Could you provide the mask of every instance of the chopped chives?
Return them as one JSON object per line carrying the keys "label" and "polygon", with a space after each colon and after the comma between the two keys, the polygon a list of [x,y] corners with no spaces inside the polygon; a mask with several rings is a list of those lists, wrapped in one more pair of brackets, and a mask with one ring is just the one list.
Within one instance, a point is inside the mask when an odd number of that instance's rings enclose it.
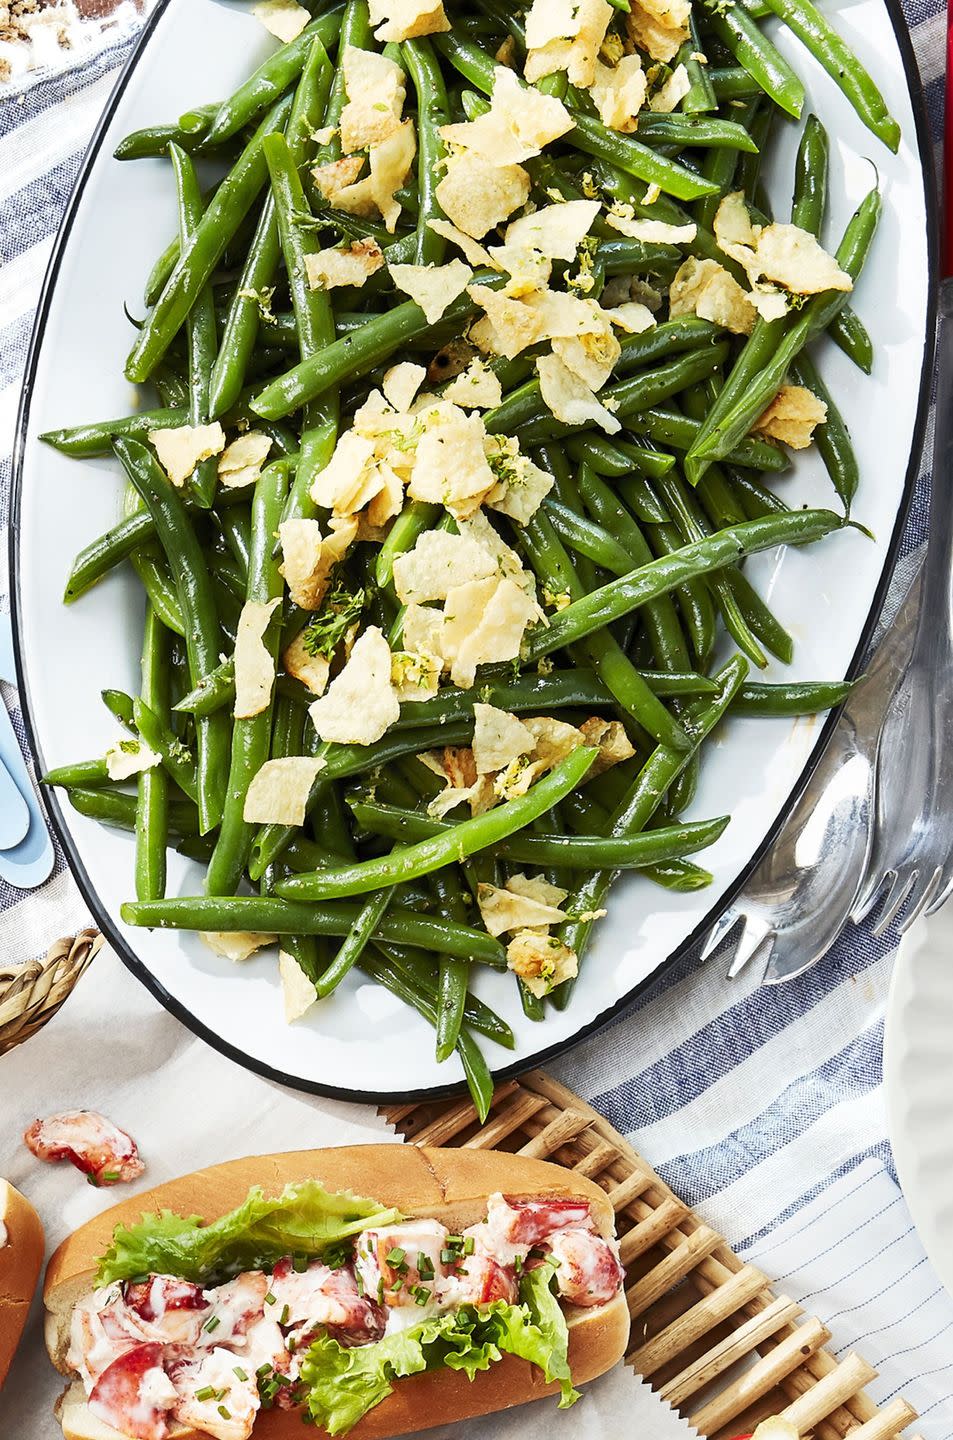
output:
{"label": "chopped chives", "polygon": [[219,1317],[213,1314],[205,1323],[202,1328],[205,1332],[210,1333],[220,1326],[221,1321]]}
{"label": "chopped chives", "polygon": [[386,1263],[394,1268],[399,1268],[405,1263],[405,1251],[399,1247],[394,1247],[386,1257]]}
{"label": "chopped chives", "polygon": [[277,1297],[270,1291],[264,1296],[264,1303],[271,1305],[275,1304]]}
{"label": "chopped chives", "polygon": [[473,1236],[468,1236],[464,1238],[463,1247],[463,1251],[464,1255],[471,1255],[474,1253],[475,1243]]}
{"label": "chopped chives", "polygon": [[200,1402],[204,1402],[214,1399],[216,1394],[214,1387],[206,1386],[199,1389],[195,1392],[195,1399]]}
{"label": "chopped chives", "polygon": [[221,1417],[227,1420],[231,1419],[231,1413],[225,1406],[220,1404],[218,1407],[218,1412]]}
{"label": "chopped chives", "polygon": [[283,1308],[278,1324],[285,1327],[288,1323],[290,1312],[289,1306],[286,1304]]}
{"label": "chopped chives", "polygon": [[233,1372],[241,1382],[247,1382],[248,1378],[248,1374],[240,1367],[234,1367]]}

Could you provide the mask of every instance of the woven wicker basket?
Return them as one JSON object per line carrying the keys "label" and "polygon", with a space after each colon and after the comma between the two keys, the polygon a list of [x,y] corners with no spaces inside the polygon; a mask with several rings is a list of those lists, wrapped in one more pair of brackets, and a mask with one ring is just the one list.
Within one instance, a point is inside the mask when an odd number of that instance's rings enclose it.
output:
{"label": "woven wicker basket", "polygon": [[0,966],[0,1055],[28,1039],[46,1024],[61,1006],[102,945],[102,936],[90,928],[73,937],[61,939],[50,948],[44,960],[31,961],[24,965]]}
{"label": "woven wicker basket", "polygon": [[916,1411],[899,1397],[879,1408],[863,1390],[877,1374],[857,1353],[838,1359],[825,1347],[832,1335],[819,1319],[807,1315],[791,1298],[773,1293],[767,1275],[738,1258],[723,1239],[684,1204],[614,1128],[580,1098],[540,1071],[497,1088],[490,1117],[481,1129],[469,1100],[412,1104],[388,1108],[381,1112],[410,1143],[504,1149],[556,1162],[598,1181],[614,1205],[632,1326],[628,1360],[638,1372],[704,1436],[724,1440],[752,1430],[760,1419],[780,1414],[820,1440],[891,1440],[916,1419]]}

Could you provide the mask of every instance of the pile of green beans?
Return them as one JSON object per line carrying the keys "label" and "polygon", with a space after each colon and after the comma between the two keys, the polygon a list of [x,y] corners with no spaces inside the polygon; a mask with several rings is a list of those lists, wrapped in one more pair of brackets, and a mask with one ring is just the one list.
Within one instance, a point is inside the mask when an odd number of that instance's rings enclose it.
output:
{"label": "pile of green beans", "polygon": [[[344,48],[376,48],[366,0],[317,1],[300,36],[276,49],[233,95],[126,137],[116,158],[168,158],[178,205],[150,274],[125,376],[146,389],[133,414],[62,428],[42,438],[69,457],[114,457],[126,488],[115,526],[84,544],[65,583],[67,604],[128,563],[147,598],[139,695],[108,689],[102,699],[120,726],[152,750],[158,763],[128,783],[110,781],[105,757],[75,762],[47,774],[80,814],[135,835],[134,899],[122,908],[126,923],[162,928],[273,933],[313,983],[319,1007],[357,972],[407,1003],[434,1029],[437,1060],[457,1054],[481,1120],[492,1102],[493,1075],[476,1037],[512,1051],[513,1026],[472,993],[476,968],[507,969],[506,945],[485,930],[477,903],[481,884],[502,885],[527,868],[570,893],[557,937],[583,962],[614,877],[633,869],[653,884],[689,893],[712,880],[690,857],[718,842],[730,818],[689,812],[708,738],[729,717],[794,717],[833,708],[850,692],[847,683],[765,682],[750,673],[793,658],[792,636],[754,589],[744,564],[756,552],[815,542],[845,525],[861,479],[845,422],[819,371],[811,344],[825,332],[868,374],[874,359],[870,338],[844,292],[816,295],[743,338],[706,319],[667,315],[665,293],[687,254],[740,268],[718,249],[712,226],[722,196],[742,188],[757,220],[769,207],[758,176],[776,118],[801,116],[806,90],[760,22],[776,14],[841,88],[871,132],[895,151],[900,133],[873,81],[810,0],[696,1],[680,54],[690,88],[671,114],[645,109],[633,134],[606,128],[588,94],[552,74],[538,88],[566,104],[573,127],[527,166],[534,207],[584,197],[628,205],[638,218],[697,227],[688,247],[626,239],[600,214],[577,266],[556,265],[552,282],[596,299],[621,276],[660,306],[655,326],[624,338],[603,398],[622,424],[619,434],[558,421],[545,404],[533,363],[540,349],[493,363],[503,400],[483,416],[488,434],[511,437],[553,479],[550,493],[526,525],[486,511],[535,582],[547,619],[528,628],[518,661],[482,667],[472,690],[445,684],[431,700],[406,701],[384,737],[372,745],[319,743],[306,710],[314,697],[282,667],[281,656],[309,619],[287,596],[276,535],[287,518],[327,520],[310,493],[355,412],[391,365],[412,355],[435,385],[476,352],[467,335],[479,309],[464,292],[434,324],[379,271],[363,288],[310,289],[307,259],[334,243],[374,239],[392,264],[442,265],[449,243],[433,229],[447,154],[440,127],[485,114],[504,39],[522,74],[523,12],[498,0],[480,0],[446,32],[385,47],[404,73],[418,151],[395,228],[332,208],[317,191],[311,168],[341,159]],[[428,807],[444,787],[419,756],[471,745],[477,699],[517,716],[619,722],[632,756],[606,770],[588,742],[563,757],[523,792],[473,816],[465,805],[436,820]],[[357,541],[331,579],[398,648],[404,618],[394,590],[394,564],[429,529],[455,527],[442,505],[409,499],[385,532]],[[815,439],[841,511],[802,508],[794,475],[777,495],[771,485],[792,464],[785,448],[750,431],[785,381],[807,387],[828,405]],[[216,459],[201,461],[181,489],[172,487],[149,442],[150,431],[219,423],[231,439],[252,427],[272,439],[268,465],[245,487],[220,485]],[[246,823],[245,795],[265,762],[295,755],[321,760],[302,827]],[[236,626],[247,603],[277,604],[262,641],[276,668],[270,703],[255,717],[234,719]],[[827,243],[828,138],[814,114],[805,121],[793,182],[792,222]],[[873,190],[834,245],[839,263],[857,282],[876,233],[881,198]],[[170,847],[207,868],[202,895],[168,899],[166,869]],[[520,979],[515,990],[530,1022],[570,1003],[572,979],[540,998]],[[506,278],[481,269],[475,283],[499,288]],[[628,5],[612,0],[622,34]]]}

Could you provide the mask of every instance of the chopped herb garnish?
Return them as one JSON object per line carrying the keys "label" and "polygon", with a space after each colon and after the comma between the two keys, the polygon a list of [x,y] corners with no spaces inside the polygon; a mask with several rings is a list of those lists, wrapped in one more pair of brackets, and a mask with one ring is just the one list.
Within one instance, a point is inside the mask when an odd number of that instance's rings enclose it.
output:
{"label": "chopped herb garnish", "polygon": [[302,1273],[306,1271],[308,1267],[309,1261],[307,1255],[295,1255],[292,1262],[295,1273]]}
{"label": "chopped herb garnish", "polygon": [[351,626],[359,621],[366,601],[366,591],[362,588],[353,593],[339,583],[333,589],[320,610],[312,619],[302,632],[302,643],[309,656],[330,659]]}
{"label": "chopped herb garnish", "polygon": [[430,1257],[425,1252],[418,1252],[417,1267],[418,1274],[421,1280],[433,1280],[435,1277],[435,1271]]}
{"label": "chopped herb garnish", "polygon": [[216,1394],[214,1387],[208,1386],[198,1389],[195,1393],[195,1399],[200,1402],[210,1401],[214,1399]]}
{"label": "chopped herb garnish", "polygon": [[464,1255],[470,1255],[474,1253],[475,1243],[473,1236],[468,1236],[464,1238],[463,1247],[463,1251]]}
{"label": "chopped herb garnish", "polygon": [[202,1328],[206,1332],[211,1333],[217,1328],[218,1328],[221,1322],[219,1317],[213,1314],[205,1323]]}
{"label": "chopped herb garnish", "polygon": [[284,1326],[288,1324],[290,1312],[289,1306],[286,1304],[283,1308],[281,1315],[278,1322],[280,1326]]}
{"label": "chopped herb garnish", "polygon": [[221,1417],[227,1420],[231,1420],[231,1413],[225,1406],[220,1404],[218,1407],[218,1412]]}
{"label": "chopped herb garnish", "polygon": [[386,1263],[394,1269],[406,1268],[405,1263],[405,1256],[406,1252],[400,1247],[394,1247],[386,1257]]}
{"label": "chopped herb garnish", "polygon": [[264,1296],[264,1303],[271,1305],[275,1304],[278,1298],[270,1291]]}
{"label": "chopped herb garnish", "polygon": [[256,1371],[256,1375],[259,1379],[263,1379],[270,1375],[273,1369],[273,1364],[266,1362],[259,1367]]}
{"label": "chopped herb garnish", "polygon": [[240,1367],[234,1367],[233,1372],[241,1382],[247,1382],[249,1377],[247,1373]]}
{"label": "chopped herb garnish", "polygon": [[120,1178],[120,1173],[117,1171],[109,1171],[101,1173],[101,1183],[107,1184],[116,1183]]}
{"label": "chopped herb garnish", "polygon": [[414,1286],[413,1295],[415,1303],[419,1306],[423,1306],[429,1303],[432,1295],[432,1291],[423,1285]]}

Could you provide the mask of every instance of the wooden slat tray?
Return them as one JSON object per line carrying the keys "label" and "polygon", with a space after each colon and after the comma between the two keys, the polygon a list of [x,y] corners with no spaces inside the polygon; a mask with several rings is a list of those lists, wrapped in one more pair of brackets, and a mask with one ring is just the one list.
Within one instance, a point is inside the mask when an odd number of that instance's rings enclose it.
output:
{"label": "wooden slat tray", "polygon": [[487,1123],[481,1129],[468,1099],[388,1107],[381,1112],[410,1143],[504,1149],[553,1161],[594,1179],[607,1191],[615,1207],[632,1327],[628,1361],[687,1420],[711,1440],[730,1440],[768,1416],[782,1415],[821,1440],[890,1440],[917,1418],[914,1409],[899,1397],[879,1408],[863,1389],[877,1374],[860,1355],[852,1353],[839,1360],[825,1346],[832,1336],[825,1326],[788,1297],[775,1294],[765,1273],[741,1261],[722,1238],[684,1204],[606,1120],[569,1090],[539,1070],[498,1087]]}

